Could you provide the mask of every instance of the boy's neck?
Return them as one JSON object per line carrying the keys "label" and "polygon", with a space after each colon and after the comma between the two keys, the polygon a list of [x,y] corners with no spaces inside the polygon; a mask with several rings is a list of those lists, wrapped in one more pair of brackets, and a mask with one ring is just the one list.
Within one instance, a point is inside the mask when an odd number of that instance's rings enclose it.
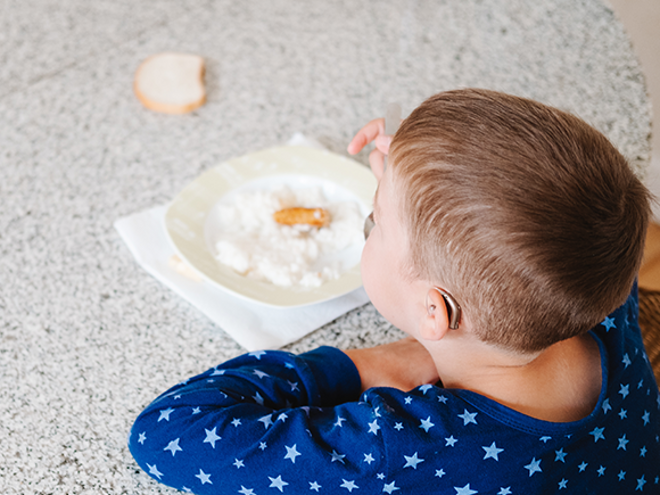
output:
{"label": "boy's neck", "polygon": [[451,342],[430,350],[438,368],[439,374],[446,388],[457,388],[470,390],[490,398],[517,411],[535,418],[555,422],[566,422],[582,419],[593,411],[600,393],[602,378],[599,349],[595,340],[588,334],[557,343],[539,354],[530,356],[512,354],[473,340]]}

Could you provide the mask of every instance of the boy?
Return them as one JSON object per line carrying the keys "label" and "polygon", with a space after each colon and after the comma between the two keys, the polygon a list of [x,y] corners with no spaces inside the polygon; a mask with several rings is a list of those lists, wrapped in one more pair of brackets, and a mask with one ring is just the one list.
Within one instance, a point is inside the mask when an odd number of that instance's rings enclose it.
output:
{"label": "boy", "polygon": [[411,337],[371,349],[343,351],[325,347],[298,356],[278,351],[256,352],[234,359],[176,386],[157,398],[137,419],[130,436],[130,449],[140,466],[157,480],[188,492],[241,494],[292,493],[537,494],[565,490],[569,493],[657,493],[660,489],[660,398],[638,329],[635,278],[641,259],[649,210],[648,193],[616,150],[601,134],[573,116],[525,99],[482,90],[462,90],[438,94],[422,104],[403,123],[393,139],[385,171],[381,154],[388,151],[388,138],[382,136],[382,121],[372,121],[356,135],[348,150],[354,153],[375,138],[378,147],[369,159],[379,181],[371,230],[362,257],[363,283],[373,303],[387,319]]}

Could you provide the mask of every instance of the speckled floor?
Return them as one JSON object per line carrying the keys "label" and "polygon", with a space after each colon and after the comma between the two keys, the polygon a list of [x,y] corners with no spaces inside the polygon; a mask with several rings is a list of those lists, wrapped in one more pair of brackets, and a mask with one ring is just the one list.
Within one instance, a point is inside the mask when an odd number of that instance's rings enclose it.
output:
{"label": "speckled floor", "polygon": [[[604,131],[641,173],[649,160],[650,111],[641,72],[622,27],[600,0],[482,0],[401,2],[390,0],[375,3],[361,0],[217,2],[188,0],[108,1],[1,0],[0,6],[0,494],[175,493],[158,485],[137,469],[126,448],[126,435],[136,414],[158,393],[178,381],[243,351],[209,320],[138,267],[112,226],[117,218],[168,202],[179,190],[206,169],[228,158],[283,143],[297,130],[316,138],[329,149],[342,154],[352,134],[371,118],[381,115],[388,101],[400,101],[406,114],[426,97],[440,90],[468,86],[488,87],[538,99],[576,113]],[[190,115],[174,117],[150,113],[132,95],[132,75],[143,58],[166,49],[202,54],[208,64],[209,103]],[[353,348],[393,340],[400,335],[367,303],[288,347],[295,352],[324,344]],[[366,152],[357,158],[366,164]]]}

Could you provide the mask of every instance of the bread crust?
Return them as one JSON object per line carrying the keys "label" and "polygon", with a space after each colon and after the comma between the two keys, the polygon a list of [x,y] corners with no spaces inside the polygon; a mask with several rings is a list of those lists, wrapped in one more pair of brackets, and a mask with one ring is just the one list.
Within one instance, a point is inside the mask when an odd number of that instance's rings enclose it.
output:
{"label": "bread crust", "polygon": [[[204,60],[200,57],[195,55],[165,52],[159,54],[153,55],[144,60],[138,68],[135,74],[133,86],[134,92],[139,101],[147,108],[153,111],[169,114],[181,114],[188,113],[202,106],[206,101],[206,93],[204,83],[205,67]],[[145,82],[142,80],[145,73],[149,69],[149,65],[154,63],[158,58],[163,56],[172,57],[195,57],[198,65],[195,69],[196,74],[182,74],[183,77],[190,78],[192,84],[198,85],[196,89],[200,93],[200,97],[181,103],[174,103],[160,100],[149,94],[149,90],[145,87]]]}

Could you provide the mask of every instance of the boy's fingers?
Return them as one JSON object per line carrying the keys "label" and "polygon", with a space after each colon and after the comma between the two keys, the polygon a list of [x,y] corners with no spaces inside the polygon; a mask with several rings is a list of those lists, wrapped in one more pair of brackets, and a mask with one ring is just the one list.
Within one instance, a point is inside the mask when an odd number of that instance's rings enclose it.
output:
{"label": "boy's fingers", "polygon": [[384,172],[384,155],[381,151],[376,148],[371,152],[369,156],[369,160],[370,166],[377,180],[380,181]]}
{"label": "boy's fingers", "polygon": [[384,133],[384,119],[380,118],[373,120],[367,124],[354,136],[347,149],[350,154],[356,154],[379,135]]}
{"label": "boy's fingers", "polygon": [[386,156],[389,152],[389,150],[392,140],[393,136],[387,135],[378,135],[374,141],[377,149]]}

